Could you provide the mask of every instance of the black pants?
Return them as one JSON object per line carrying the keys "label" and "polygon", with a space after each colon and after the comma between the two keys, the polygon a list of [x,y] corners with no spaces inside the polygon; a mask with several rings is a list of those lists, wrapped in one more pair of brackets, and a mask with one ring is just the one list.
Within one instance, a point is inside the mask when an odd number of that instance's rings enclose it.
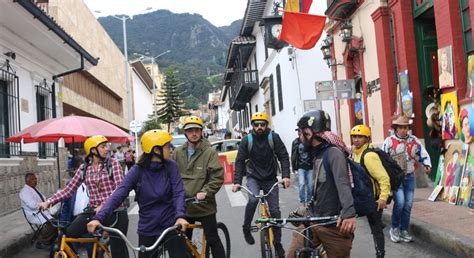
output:
{"label": "black pants", "polygon": [[[65,233],[68,237],[77,238],[82,237],[80,236],[87,233],[87,225],[91,220],[95,213],[82,213],[77,216],[67,228]],[[129,223],[127,211],[125,210],[121,210],[113,213],[104,223],[105,226],[110,226],[119,230],[126,235],[128,230],[128,223]],[[112,257],[129,258],[128,249],[124,241],[120,237],[115,235],[111,233],[109,242],[112,255]]]}
{"label": "black pants", "polygon": [[[178,258],[186,258],[191,257],[188,252],[186,248],[186,244],[184,238],[176,232],[169,232],[164,238],[163,242],[165,247],[168,251],[169,257]],[[148,247],[154,244],[158,237],[154,237],[146,236],[139,235],[139,246],[143,245]],[[142,253],[141,251],[139,254],[139,258],[153,258],[158,257],[158,251],[157,253],[158,247],[154,250],[149,252]]]}
{"label": "black pants", "polygon": [[[218,235],[217,229],[217,225],[216,214],[212,214],[207,216],[202,217],[198,217],[186,218],[186,219],[190,224],[194,224],[196,221],[200,221],[203,227],[204,232],[206,239],[209,244],[212,253],[212,257],[217,258],[225,258],[225,251],[222,243]],[[192,239],[192,230],[190,229],[185,233],[189,239]]]}
{"label": "black pants", "polygon": [[376,257],[384,257],[385,251],[385,241],[383,232],[383,228],[384,226],[382,222],[382,216],[383,210],[379,210],[367,215],[368,222],[371,229],[371,232],[373,236],[376,254]]}

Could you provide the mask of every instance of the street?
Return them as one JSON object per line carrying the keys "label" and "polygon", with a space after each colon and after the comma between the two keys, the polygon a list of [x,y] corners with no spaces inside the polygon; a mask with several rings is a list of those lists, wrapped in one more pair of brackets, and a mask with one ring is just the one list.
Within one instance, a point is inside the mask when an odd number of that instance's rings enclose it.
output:
{"label": "street", "polygon": [[[231,257],[260,257],[257,232],[254,236],[257,242],[254,246],[250,246],[244,241],[241,227],[244,211],[245,200],[246,196],[242,193],[232,193],[229,186],[223,186],[217,195],[218,207],[218,221],[224,222],[227,226],[230,232],[231,244]],[[385,229],[386,249],[386,257],[456,257],[436,247],[417,238],[411,243],[404,243],[396,244],[390,241],[387,228]],[[365,218],[359,218],[355,239],[353,243],[352,257],[375,257],[372,237],[370,233],[370,229]],[[280,188],[280,203],[283,217],[285,216],[293,209],[297,206],[297,190],[294,184],[288,189],[284,189]],[[128,235],[133,243],[138,243],[136,232],[138,219],[136,203],[132,203],[129,213],[129,217],[130,221]],[[39,257],[48,257],[48,251],[40,250],[30,246],[14,257],[22,258]],[[291,240],[291,232],[288,230],[283,230],[283,240],[284,246],[286,249]],[[135,257],[131,250],[130,257]]]}

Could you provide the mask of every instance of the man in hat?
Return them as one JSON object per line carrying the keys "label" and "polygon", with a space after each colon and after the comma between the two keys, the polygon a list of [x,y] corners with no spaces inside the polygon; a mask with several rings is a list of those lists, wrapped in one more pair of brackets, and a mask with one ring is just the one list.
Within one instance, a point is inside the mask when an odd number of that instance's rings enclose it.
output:
{"label": "man in hat", "polygon": [[429,174],[431,170],[431,163],[429,155],[425,148],[417,137],[409,133],[411,123],[407,117],[402,115],[392,122],[392,126],[394,130],[394,134],[385,139],[384,144],[384,150],[397,161],[400,166],[405,172],[405,177],[398,190],[394,192],[394,204],[392,214],[392,219],[390,232],[390,238],[393,242],[397,243],[401,241],[410,242],[413,240],[408,231],[415,188],[415,177],[414,172],[418,169],[420,162],[424,167],[424,173]]}

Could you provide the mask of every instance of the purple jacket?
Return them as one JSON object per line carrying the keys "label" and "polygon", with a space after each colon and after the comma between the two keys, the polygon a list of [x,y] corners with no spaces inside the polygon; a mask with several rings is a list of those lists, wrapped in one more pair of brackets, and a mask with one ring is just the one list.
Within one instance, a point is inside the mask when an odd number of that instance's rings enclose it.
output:
{"label": "purple jacket", "polygon": [[185,208],[184,203],[185,197],[185,193],[182,180],[175,161],[169,161],[164,164],[160,162],[152,162],[150,168],[147,169],[134,165],[127,174],[122,182],[105,203],[103,208],[93,217],[102,223],[121,204],[140,179],[141,184],[138,196],[139,213],[138,234],[145,236],[158,236],[167,228],[173,225],[178,218],[185,218]]}

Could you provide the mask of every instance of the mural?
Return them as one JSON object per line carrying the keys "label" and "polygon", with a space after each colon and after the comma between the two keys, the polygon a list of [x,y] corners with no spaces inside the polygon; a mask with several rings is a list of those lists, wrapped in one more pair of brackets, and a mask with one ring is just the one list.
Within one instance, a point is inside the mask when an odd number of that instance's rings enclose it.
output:
{"label": "mural", "polygon": [[443,121],[442,128],[442,139],[445,140],[457,139],[458,137],[459,120],[458,119],[458,105],[456,92],[449,92],[451,93],[441,94],[441,101],[442,123]]}
{"label": "mural", "polygon": [[446,46],[446,47],[439,49],[438,50],[438,56],[439,78],[439,86],[441,89],[454,87],[453,73],[452,54],[452,46]]}

